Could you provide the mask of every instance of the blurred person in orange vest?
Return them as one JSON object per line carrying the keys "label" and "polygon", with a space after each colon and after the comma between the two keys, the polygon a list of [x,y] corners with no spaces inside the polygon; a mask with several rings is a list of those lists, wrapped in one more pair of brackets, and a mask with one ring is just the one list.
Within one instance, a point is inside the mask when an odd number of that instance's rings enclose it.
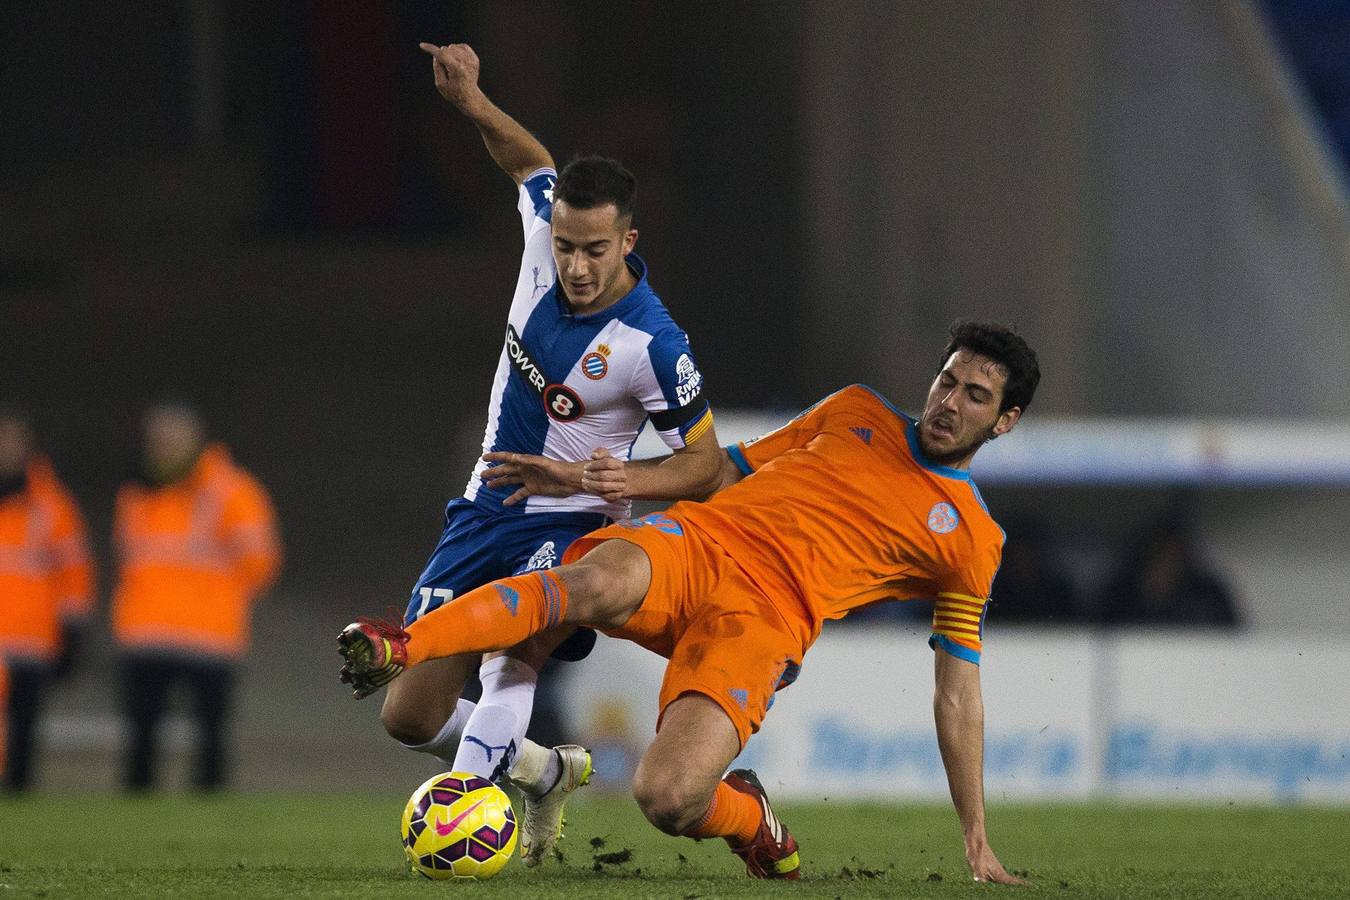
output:
{"label": "blurred person in orange vest", "polygon": [[203,420],[192,406],[176,401],[153,405],[144,414],[140,471],[117,494],[113,537],[119,561],[119,578],[112,605],[112,630],[121,650],[125,709],[132,735],[125,766],[125,786],[136,791],[153,785],[158,732],[171,686],[181,683],[190,690],[199,743],[193,784],[204,791],[222,786],[225,776],[225,731],[238,663],[248,645],[251,605],[278,574],[281,552],[274,513],[267,493],[254,477],[236,465],[223,445],[206,442]]}
{"label": "blurred person in orange vest", "polygon": [[25,789],[30,784],[37,723],[45,690],[52,680],[68,671],[77,649],[79,634],[93,607],[93,574],[88,551],[85,525],[78,508],[47,459],[37,452],[31,421],[20,408],[0,403],[0,656],[6,660],[8,671],[5,787],[13,792]]}
{"label": "blurred person in orange vest", "polygon": [[0,771],[5,769],[7,757],[7,710],[9,693],[8,672],[3,657],[0,657]]}

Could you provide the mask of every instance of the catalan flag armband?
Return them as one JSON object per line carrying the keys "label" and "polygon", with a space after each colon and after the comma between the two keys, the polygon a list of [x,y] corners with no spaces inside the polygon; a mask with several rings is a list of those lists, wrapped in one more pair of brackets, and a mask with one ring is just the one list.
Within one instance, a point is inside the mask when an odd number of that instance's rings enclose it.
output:
{"label": "catalan flag armband", "polygon": [[982,647],[982,626],[986,600],[977,597],[951,592],[938,593],[934,608],[932,631],[928,644],[935,650],[939,648],[960,659],[979,664]]}
{"label": "catalan flag armband", "polygon": [[705,403],[704,413],[695,417],[686,424],[679,427],[686,446],[693,443],[705,435],[713,426],[713,415],[710,407]]}
{"label": "catalan flag armband", "polygon": [[710,404],[698,394],[687,405],[668,410],[649,413],[651,424],[671,448],[687,446],[700,438],[712,428],[713,418]]}

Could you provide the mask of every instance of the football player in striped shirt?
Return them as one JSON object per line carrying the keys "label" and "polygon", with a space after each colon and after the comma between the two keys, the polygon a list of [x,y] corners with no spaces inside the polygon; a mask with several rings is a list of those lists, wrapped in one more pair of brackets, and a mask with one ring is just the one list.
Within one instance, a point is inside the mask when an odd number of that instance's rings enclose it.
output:
{"label": "football player in striped shirt", "polygon": [[558,622],[587,623],[669,658],[660,693],[658,732],[635,773],[634,793],[649,821],[668,833],[699,838],[724,837],[754,877],[797,878],[799,863],[796,842],[774,814],[753,771],[724,772],[765,718],[775,691],[791,682],[824,623],[865,605],[889,600],[932,599],[936,734],[974,880],[1016,884],[988,845],[983,794],[983,707],[979,677],[984,612],[1005,541],[967,470],[980,445],[1012,430],[1031,401],[1040,376],[1036,356],[1021,337],[1002,326],[962,322],[953,327],[919,419],[902,414],[871,389],[855,384],[828,397],[786,425],[758,440],[726,448],[719,491],[704,503],[679,502],[666,511],[607,527],[573,542],[559,569],[498,580],[413,623],[405,632],[355,623],[340,637],[348,676],[361,692],[437,657],[511,645]]}
{"label": "football player in striped shirt", "polygon": [[[631,499],[672,499],[707,496],[717,482],[721,453],[699,371],[686,336],[648,284],[646,263],[633,252],[638,233],[631,224],[635,179],[617,161],[582,156],[558,173],[546,147],[488,99],[478,85],[479,59],[468,45],[427,45],[438,92],[476,126],[491,157],[516,184],[524,248],[488,408],[483,454],[462,496],[448,503],[442,535],[413,590],[404,623],[411,624],[491,580],[551,568],[576,537],[629,515]],[[447,766],[497,780],[509,775],[526,796],[520,846],[526,866],[538,863],[560,832],[563,798],[590,777],[590,754],[574,744],[547,750],[525,740],[538,671],[551,654],[575,660],[589,652],[595,632],[565,625],[484,660],[478,673],[484,690],[477,706],[459,697],[465,680],[479,664],[479,653],[463,654],[429,663],[390,687],[381,713],[387,733],[411,748],[440,757]],[[630,447],[648,420],[674,453],[659,463],[629,462]],[[604,485],[592,481],[587,466],[604,473]]]}

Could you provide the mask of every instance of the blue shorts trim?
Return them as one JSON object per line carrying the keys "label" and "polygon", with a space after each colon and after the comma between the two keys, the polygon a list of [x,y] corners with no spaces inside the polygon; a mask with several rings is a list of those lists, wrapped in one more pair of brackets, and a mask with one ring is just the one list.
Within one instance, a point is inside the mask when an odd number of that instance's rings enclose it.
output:
{"label": "blue shorts trim", "polygon": [[447,505],[443,531],[411,593],[404,621],[408,625],[460,595],[495,580],[531,571],[551,568],[560,562],[564,551],[577,538],[609,523],[608,517],[593,513],[559,513],[503,514],[463,498],[456,498]]}

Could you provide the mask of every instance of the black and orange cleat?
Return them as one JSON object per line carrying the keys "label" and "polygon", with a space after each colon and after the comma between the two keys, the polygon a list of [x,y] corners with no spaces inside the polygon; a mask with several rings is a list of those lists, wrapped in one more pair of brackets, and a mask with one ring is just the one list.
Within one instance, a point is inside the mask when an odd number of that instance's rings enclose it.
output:
{"label": "black and orange cleat", "polygon": [[340,681],[351,685],[355,699],[364,698],[390,682],[406,668],[406,646],[410,636],[397,618],[387,620],[359,617],[357,621],[343,629],[338,636],[339,651],[345,661],[339,672]]}
{"label": "black and orange cleat", "polygon": [[744,846],[731,848],[746,864],[747,873],[755,878],[797,880],[800,874],[800,863],[797,843],[773,812],[763,788],[755,772],[749,769],[736,769],[726,774],[722,780],[732,789],[755,797],[762,811],[762,821],[755,837]]}

